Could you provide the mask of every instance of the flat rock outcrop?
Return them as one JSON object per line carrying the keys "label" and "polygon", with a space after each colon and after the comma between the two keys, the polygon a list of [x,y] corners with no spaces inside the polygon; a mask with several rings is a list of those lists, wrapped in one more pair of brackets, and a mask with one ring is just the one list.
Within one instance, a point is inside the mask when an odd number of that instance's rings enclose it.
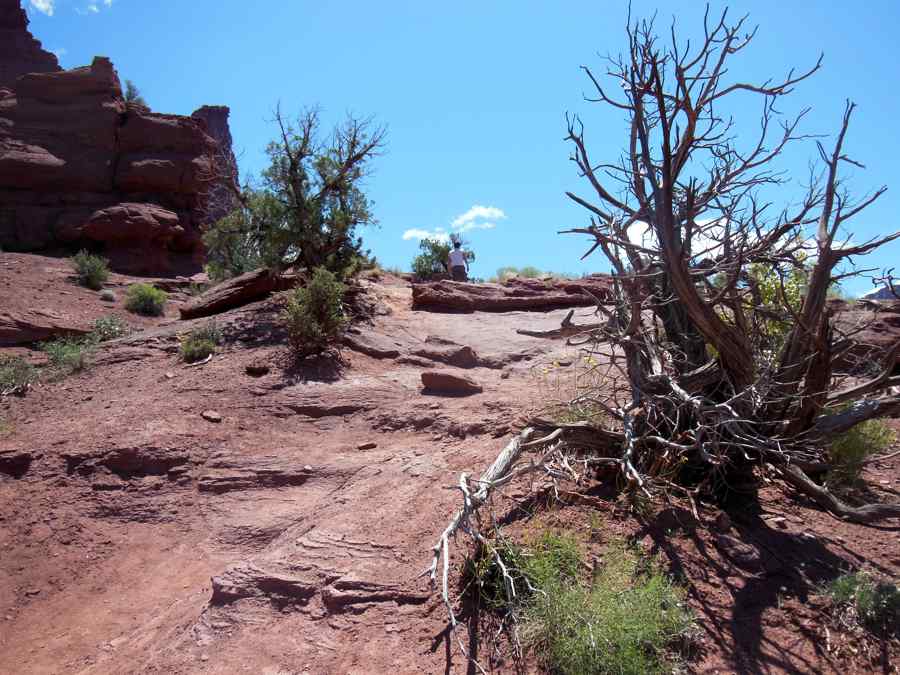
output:
{"label": "flat rock outcrop", "polygon": [[479,284],[448,281],[413,283],[413,309],[445,311],[483,311],[494,312],[530,310],[543,311],[553,309],[595,305],[597,300],[606,301],[611,299],[612,285],[607,277],[597,275],[578,280],[556,279],[535,279],[513,278],[502,284]]}
{"label": "flat rock outcrop", "polygon": [[[0,49],[0,86],[4,72],[17,72],[17,78],[0,90],[0,249],[22,251],[85,247],[102,250],[117,270],[147,274],[166,274],[196,271],[204,261],[200,227],[226,213],[234,203],[231,194],[220,177],[233,175],[234,157],[231,150],[227,107],[203,107],[192,117],[154,113],[124,101],[118,74],[108,58],[96,57],[91,65],[62,72],[55,63],[23,67],[5,57],[6,41]],[[4,16],[19,4],[0,0],[0,34]],[[29,33],[20,21],[16,40]],[[33,68],[25,74],[18,74],[22,67]]]}
{"label": "flat rock outcrop", "polygon": [[16,79],[23,74],[35,72],[54,72],[60,70],[57,58],[54,54],[44,50],[40,42],[34,38],[28,30],[29,21],[26,13],[17,0],[0,0],[0,88],[11,88]]}

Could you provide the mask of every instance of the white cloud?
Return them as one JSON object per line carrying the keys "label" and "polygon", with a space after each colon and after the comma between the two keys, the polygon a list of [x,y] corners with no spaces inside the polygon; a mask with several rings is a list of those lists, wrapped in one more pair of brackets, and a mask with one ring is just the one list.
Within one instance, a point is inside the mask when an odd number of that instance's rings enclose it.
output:
{"label": "white cloud", "polygon": [[90,2],[87,7],[87,11],[94,14],[99,13],[100,10],[98,6],[95,2]]}
{"label": "white cloud", "polygon": [[464,232],[473,229],[489,229],[494,225],[486,228],[480,225],[478,221],[481,221],[489,219],[494,220],[505,219],[506,215],[501,209],[491,206],[474,205],[467,211],[454,219],[451,224],[452,228]]}
{"label": "white cloud", "polygon": [[104,0],[104,5],[105,3],[106,7],[111,7],[113,3],[113,0]]}
{"label": "white cloud", "polygon": [[30,0],[30,3],[33,8],[48,16],[53,16],[55,9],[55,0]]}
{"label": "white cloud", "polygon": [[450,241],[451,237],[450,233],[462,234],[474,230],[487,230],[497,228],[496,220],[507,219],[506,215],[501,209],[491,206],[474,205],[469,210],[453,219],[450,224],[449,228],[441,227],[436,227],[432,230],[417,228],[408,229],[403,234],[403,240],[418,239],[416,240],[429,239],[444,242]]}
{"label": "white cloud", "polygon": [[450,238],[449,234],[441,228],[436,228],[432,231],[418,228],[413,228],[405,231],[401,237],[405,240],[409,240],[414,239],[419,240],[428,239],[443,242],[449,242]]}

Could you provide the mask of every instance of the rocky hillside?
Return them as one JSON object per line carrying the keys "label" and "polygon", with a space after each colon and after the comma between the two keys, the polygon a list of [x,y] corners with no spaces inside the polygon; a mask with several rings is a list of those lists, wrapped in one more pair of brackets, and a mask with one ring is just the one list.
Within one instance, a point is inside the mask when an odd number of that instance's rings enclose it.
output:
{"label": "rocky hillside", "polygon": [[[0,255],[0,309],[20,295],[16,312],[37,308],[82,332],[98,317],[113,313],[133,325],[133,334],[99,346],[84,371],[35,385],[23,396],[0,397],[0,655],[5,670],[17,673],[471,673],[447,627],[445,607],[421,574],[430,562],[430,549],[459,502],[458,475],[483,471],[528,412],[571,395],[585,362],[558,329],[570,310],[498,311],[496,304],[463,312],[413,310],[410,284],[391,276],[364,278],[355,292],[355,321],[343,344],[341,360],[311,359],[299,365],[288,359],[278,294],[214,316],[224,340],[212,360],[190,367],[178,358],[179,338],[210,319],[178,320],[179,310],[194,302],[182,281],[169,282],[170,298],[164,317],[138,319],[124,310],[121,289],[134,279],[116,274],[105,285],[116,297],[111,303],[76,285],[61,260],[9,253]],[[864,563],[888,576],[900,574],[897,534],[837,521],[811,504],[780,497],[783,486],[765,484],[764,511],[697,503],[694,514],[678,500],[634,513],[626,502],[587,483],[553,499],[549,485],[522,479],[495,500],[494,515],[512,532],[564,527],[584,541],[591,565],[603,564],[596,547],[619,537],[632,541],[682,579],[698,623],[690,669],[694,672],[879,672],[880,650],[833,619],[820,588],[836,574]],[[467,607],[459,635],[492,672],[516,672],[489,612]],[[900,456],[866,467],[873,498],[897,501]],[[577,326],[597,321],[590,307],[574,309]],[[0,354],[16,353],[38,363],[44,355],[21,345]],[[453,584],[457,583],[463,552],[452,552]],[[539,495],[525,509],[514,506],[533,490]],[[888,659],[900,656],[896,644],[883,645]],[[559,291],[547,286],[545,296],[560,302]],[[538,305],[539,290],[531,284],[528,297]]]}

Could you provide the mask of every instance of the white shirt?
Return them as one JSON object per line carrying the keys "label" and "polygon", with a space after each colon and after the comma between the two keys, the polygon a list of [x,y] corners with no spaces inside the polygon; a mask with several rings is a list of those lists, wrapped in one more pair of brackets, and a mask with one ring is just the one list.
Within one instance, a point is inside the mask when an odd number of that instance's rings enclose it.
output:
{"label": "white shirt", "polygon": [[449,254],[449,259],[451,268],[454,267],[461,266],[465,267],[466,263],[465,260],[465,256],[464,252],[460,249],[452,249]]}

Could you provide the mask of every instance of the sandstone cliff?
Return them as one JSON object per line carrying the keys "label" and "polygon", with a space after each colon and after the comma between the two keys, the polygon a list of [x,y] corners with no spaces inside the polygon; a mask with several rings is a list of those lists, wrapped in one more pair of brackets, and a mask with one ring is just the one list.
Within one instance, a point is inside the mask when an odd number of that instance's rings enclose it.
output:
{"label": "sandstone cliff", "polygon": [[192,117],[153,113],[124,102],[119,77],[108,58],[97,57],[90,66],[66,71],[34,72],[19,76],[8,89],[0,89],[0,249],[29,251],[87,246],[104,252],[118,269],[149,274],[186,273],[198,269],[203,261],[201,226],[227,212],[233,202],[217,177],[234,167],[226,107],[203,108]]}
{"label": "sandstone cliff", "polygon": [[29,19],[17,0],[0,0],[0,88],[10,88],[18,77],[24,74],[34,72],[54,72],[60,70],[56,56],[44,50],[39,41],[34,38],[28,30]]}

